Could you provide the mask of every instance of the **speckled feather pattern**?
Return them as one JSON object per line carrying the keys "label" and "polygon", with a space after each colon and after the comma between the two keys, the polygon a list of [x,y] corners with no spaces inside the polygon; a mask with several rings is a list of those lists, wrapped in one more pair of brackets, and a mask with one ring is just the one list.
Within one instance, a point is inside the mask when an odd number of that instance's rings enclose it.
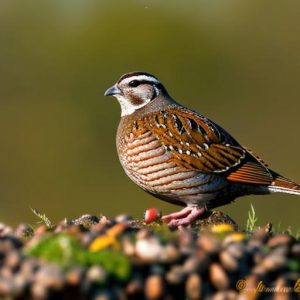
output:
{"label": "speckled feather pattern", "polygon": [[[283,192],[295,194],[300,194],[300,186],[294,182],[274,172],[259,158],[248,149],[242,146],[222,128],[204,116],[184,107],[173,100],[167,93],[165,89],[157,79],[146,73],[128,73],[119,80],[118,84],[124,93],[116,96],[121,104],[123,111],[117,134],[117,147],[120,160],[127,175],[140,187],[158,198],[182,205],[194,205],[201,207],[213,208],[231,202],[237,197],[252,194],[267,194],[271,192]],[[152,98],[147,100],[142,104],[137,106],[133,100],[138,95],[147,95]],[[143,78],[143,81],[132,83],[132,79],[137,80]],[[123,101],[127,101],[127,106],[122,106]],[[134,87],[140,85],[139,90]],[[159,91],[158,86],[163,87]]]}

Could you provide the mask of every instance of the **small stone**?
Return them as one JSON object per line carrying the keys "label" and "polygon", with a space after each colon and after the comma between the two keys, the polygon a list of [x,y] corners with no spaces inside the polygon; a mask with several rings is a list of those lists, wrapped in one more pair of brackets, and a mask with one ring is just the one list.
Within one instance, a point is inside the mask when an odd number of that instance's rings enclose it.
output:
{"label": "small stone", "polygon": [[26,278],[23,274],[19,273],[15,275],[13,279],[13,284],[14,288],[13,295],[15,297],[20,297],[23,293],[27,286],[29,282],[28,278]]}
{"label": "small stone", "polygon": [[202,280],[200,276],[196,273],[192,273],[192,274],[188,276],[186,283],[186,295],[187,299],[194,300],[200,300],[202,291],[201,289],[202,287]]}
{"label": "small stone", "polygon": [[275,284],[275,288],[277,292],[275,293],[273,299],[276,300],[288,300],[292,298],[290,296],[292,291],[294,291],[294,287],[289,284],[289,282],[282,277],[280,277],[276,280]]}
{"label": "small stone", "polygon": [[246,239],[246,235],[243,233],[237,232],[233,232],[235,233],[228,234],[225,238],[222,244],[224,245],[222,246],[226,246],[233,243],[238,243],[244,241]]}
{"label": "small stone", "polygon": [[209,277],[214,287],[218,290],[227,290],[230,284],[229,279],[223,268],[222,268],[220,264],[216,263],[212,263],[209,268]]}
{"label": "small stone", "polygon": [[133,296],[141,294],[143,292],[143,288],[144,286],[142,280],[138,278],[135,278],[129,282],[125,288],[125,291],[127,295],[131,296],[131,295]]}
{"label": "small stone", "polygon": [[163,299],[163,298],[165,291],[165,285],[161,275],[151,275],[146,279],[144,291],[146,299],[148,300],[152,300]]}
{"label": "small stone", "polygon": [[95,266],[92,266],[87,270],[86,277],[89,281],[97,283],[102,283],[106,282],[107,277],[107,273],[102,267],[94,265]]}
{"label": "small stone", "polygon": [[48,229],[46,225],[44,224],[39,225],[37,228],[36,228],[34,233],[36,234],[34,235],[41,235],[45,233]]}
{"label": "small stone", "polygon": [[238,296],[238,293],[236,291],[230,290],[228,291],[221,291],[214,294],[210,299],[213,300],[236,300]]}
{"label": "small stone", "polygon": [[129,238],[125,237],[124,237],[122,241],[123,252],[128,256],[133,256],[135,253],[135,245],[133,243]]}
{"label": "small stone", "polygon": [[256,290],[260,280],[258,276],[254,274],[251,274],[251,275],[247,277],[244,279],[242,278],[238,280],[235,284],[236,291],[237,290],[240,294],[240,298],[239,296],[238,300],[242,300],[255,299],[257,298],[257,290]]}
{"label": "small stone", "polygon": [[182,227],[178,232],[178,239],[180,252],[183,254],[189,254],[193,252],[194,252],[195,247],[196,233],[191,230],[187,229],[186,227]]}
{"label": "small stone", "polygon": [[127,221],[131,221],[134,219],[130,216],[125,214],[121,214],[117,216],[116,216],[114,220],[116,221],[114,222],[120,223],[129,222]]}
{"label": "small stone", "polygon": [[162,248],[162,251],[160,257],[160,261],[164,263],[172,263],[176,262],[179,258],[180,256],[180,254],[178,250],[175,246],[176,245],[170,244],[168,244]]}
{"label": "small stone", "polygon": [[137,232],[136,237],[137,240],[144,239],[145,239],[151,236],[152,235],[149,229],[147,228],[143,228],[141,229]]}
{"label": "small stone", "polygon": [[48,299],[48,289],[45,285],[37,283],[33,283],[30,288],[33,299]]}
{"label": "small stone", "polygon": [[262,261],[260,265],[266,272],[273,271],[280,269],[286,266],[287,262],[287,257],[279,253],[275,253],[273,252],[266,256]]}
{"label": "small stone", "polygon": [[219,240],[215,237],[209,234],[203,233],[201,233],[197,241],[197,246],[202,249],[206,252],[211,254],[219,251],[221,244]]}
{"label": "small stone", "polygon": [[136,242],[135,252],[138,257],[142,259],[146,262],[154,262],[159,260],[161,253],[163,248],[158,239],[154,237],[152,237],[145,239],[141,239]]}
{"label": "small stone", "polygon": [[245,254],[246,248],[244,244],[238,243],[233,243],[235,244],[231,244],[226,247],[226,251],[235,258],[240,259],[245,256]]}
{"label": "small stone", "polygon": [[294,257],[300,261],[300,244],[299,242],[295,244],[292,246],[291,252]]}
{"label": "small stone", "polygon": [[46,265],[42,267],[37,271],[37,272],[34,279],[36,284],[40,284],[41,286],[48,287],[52,289],[58,290],[62,288],[64,284],[64,277],[62,271],[60,267],[56,265]]}
{"label": "small stone", "polygon": [[11,269],[16,269],[20,264],[21,259],[20,252],[19,252],[15,250],[8,253],[8,254],[5,259],[4,262],[5,265]]}
{"label": "small stone", "polygon": [[18,225],[18,226],[15,231],[15,235],[20,238],[29,237],[31,237],[34,233],[33,228],[26,224],[22,224]]}
{"label": "small stone", "polygon": [[13,229],[9,226],[5,225],[4,223],[0,223],[0,237],[4,237],[10,235],[14,234],[13,233]]}
{"label": "small stone", "polygon": [[1,279],[0,277],[0,297],[5,296],[10,296],[13,292],[14,287],[13,283],[11,279],[7,279],[2,277]]}
{"label": "small stone", "polygon": [[75,267],[71,269],[66,273],[66,280],[67,284],[74,286],[79,285],[83,277],[83,269],[79,267]]}
{"label": "small stone", "polygon": [[219,255],[220,261],[223,267],[227,270],[231,272],[234,272],[238,270],[239,265],[238,260],[225,250],[222,250]]}
{"label": "small stone", "polygon": [[185,273],[189,273],[202,271],[205,267],[206,268],[208,262],[207,255],[203,255],[201,258],[198,256],[191,256],[188,258],[186,260],[183,265],[183,269]]}
{"label": "small stone", "polygon": [[166,274],[166,280],[169,284],[176,285],[183,283],[183,282],[186,277],[186,273],[181,265],[176,265],[172,266],[170,271]]}
{"label": "small stone", "polygon": [[269,239],[267,244],[270,248],[274,248],[280,246],[290,246],[293,242],[294,241],[292,237],[290,235],[284,234],[279,234]]}

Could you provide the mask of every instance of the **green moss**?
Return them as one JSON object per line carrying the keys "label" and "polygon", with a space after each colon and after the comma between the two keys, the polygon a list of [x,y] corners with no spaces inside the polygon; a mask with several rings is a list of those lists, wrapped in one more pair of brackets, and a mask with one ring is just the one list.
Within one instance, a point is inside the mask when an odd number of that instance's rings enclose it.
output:
{"label": "green moss", "polygon": [[99,265],[104,268],[107,272],[118,280],[125,280],[130,276],[131,270],[130,263],[127,257],[120,252],[106,249],[96,252],[91,252],[81,246],[79,242],[72,236],[66,233],[58,233],[60,234],[47,235],[30,248],[26,250],[26,255],[28,255],[41,258],[47,261],[55,263],[65,268],[68,268],[75,265],[87,266],[95,265]]}

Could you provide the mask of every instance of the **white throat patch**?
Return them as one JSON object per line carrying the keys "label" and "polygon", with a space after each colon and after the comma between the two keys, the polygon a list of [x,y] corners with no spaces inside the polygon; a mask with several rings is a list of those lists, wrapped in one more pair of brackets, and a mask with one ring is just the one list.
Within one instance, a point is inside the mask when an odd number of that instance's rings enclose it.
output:
{"label": "white throat patch", "polygon": [[151,100],[150,98],[148,101],[144,101],[142,104],[138,105],[134,105],[127,99],[121,95],[115,95],[115,96],[119,102],[121,107],[121,114],[122,118],[124,116],[130,115],[136,111],[138,109],[148,104]]}

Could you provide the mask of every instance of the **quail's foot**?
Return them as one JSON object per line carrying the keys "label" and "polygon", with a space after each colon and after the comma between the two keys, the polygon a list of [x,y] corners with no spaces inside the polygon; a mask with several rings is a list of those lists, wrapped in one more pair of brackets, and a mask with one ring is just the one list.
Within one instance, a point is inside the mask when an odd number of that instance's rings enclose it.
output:
{"label": "quail's foot", "polygon": [[190,224],[204,214],[206,210],[205,209],[204,207],[190,206],[188,206],[178,212],[172,213],[168,215],[163,216],[162,219],[164,222],[168,223],[168,226],[172,228],[180,226],[185,226]]}

